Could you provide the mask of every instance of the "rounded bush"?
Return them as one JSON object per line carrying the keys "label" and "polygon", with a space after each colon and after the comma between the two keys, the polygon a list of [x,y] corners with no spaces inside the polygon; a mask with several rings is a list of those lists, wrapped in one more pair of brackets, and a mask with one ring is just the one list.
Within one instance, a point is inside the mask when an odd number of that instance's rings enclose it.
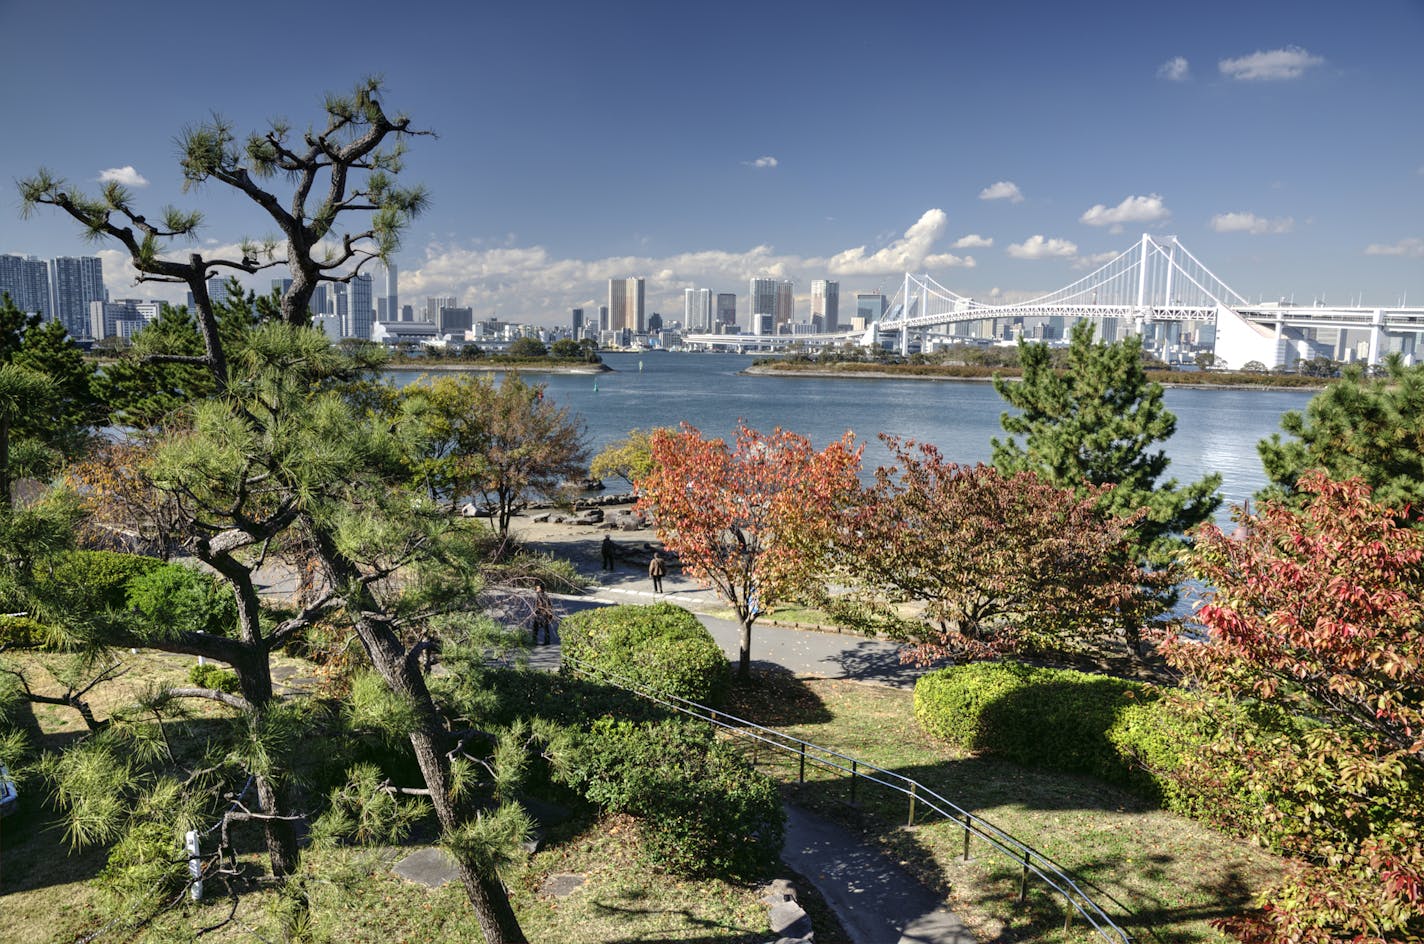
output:
{"label": "rounded bush", "polygon": [[717,643],[692,613],[670,603],[660,603],[648,606],[623,605],[587,610],[563,619],[559,630],[565,659],[575,659],[624,679],[639,687],[711,706],[718,705],[729,679],[728,661]]}
{"label": "rounded bush", "polygon": [[45,648],[49,642],[50,631],[47,626],[32,618],[21,616],[0,615],[0,649],[16,649]]}
{"label": "rounded bush", "polygon": [[235,695],[240,689],[239,677],[231,671],[211,663],[205,663],[200,665],[195,665],[189,670],[188,679],[195,687],[211,689]]}
{"label": "rounded bush", "polygon": [[109,609],[120,610],[127,608],[127,586],[129,581],[165,565],[159,558],[105,551],[81,551],[67,552],[56,556],[50,566],[36,575],[40,595],[72,601],[76,605],[94,611]]}
{"label": "rounded bush", "polygon": [[706,728],[683,719],[651,723],[635,723],[606,717],[598,720],[581,738],[563,777],[589,800],[610,811],[631,814],[642,822],[646,854],[655,866],[683,875],[754,876],[777,862],[784,836],[785,817],[774,781],[744,764],[729,745],[714,740]]}
{"label": "rounded bush", "polygon": [[1142,775],[1108,735],[1128,707],[1156,701],[1161,695],[1156,686],[1074,671],[1033,667],[1011,662],[983,663],[947,667],[921,677],[915,688],[914,711],[924,731],[966,749],[986,752],[1021,764],[1092,775],[1125,786],[1142,786]]}

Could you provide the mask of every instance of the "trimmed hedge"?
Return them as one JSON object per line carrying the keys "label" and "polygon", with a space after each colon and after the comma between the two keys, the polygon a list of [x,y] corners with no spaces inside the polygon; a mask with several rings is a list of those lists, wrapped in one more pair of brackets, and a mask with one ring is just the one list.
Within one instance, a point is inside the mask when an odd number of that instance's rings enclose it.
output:
{"label": "trimmed hedge", "polygon": [[196,687],[211,689],[230,694],[236,694],[240,689],[240,683],[238,677],[235,673],[211,662],[192,666],[188,674],[189,681]]}
{"label": "trimmed hedge", "polygon": [[122,609],[127,608],[127,588],[129,581],[165,565],[159,558],[105,551],[71,551],[56,556],[48,568],[36,574],[39,594],[46,597],[65,599],[91,610]]}
{"label": "trimmed hedge", "polygon": [[43,648],[48,645],[50,631],[47,626],[29,617],[19,616],[0,615],[0,648],[15,649]]}
{"label": "trimmed hedge", "polygon": [[1025,765],[1092,775],[1107,781],[1150,790],[1140,771],[1124,756],[1109,734],[1124,711],[1132,706],[1156,701],[1161,696],[1156,686],[1068,670],[1039,668],[1011,662],[983,662],[949,667],[921,677],[914,690],[914,715],[926,732],[969,750],[981,751]]}
{"label": "trimmed hedge", "polygon": [[784,836],[785,816],[775,782],[741,762],[731,747],[714,739],[705,727],[682,719],[651,723],[635,723],[604,717],[582,736],[562,779],[604,809],[633,815],[642,822],[645,851],[653,865],[680,875],[759,876],[778,861]]}
{"label": "trimmed hedge", "polygon": [[718,706],[729,679],[728,662],[720,647],[692,613],[667,602],[646,606],[623,605],[586,610],[563,619],[559,631],[564,656],[585,662],[628,680],[641,687],[712,706]]}

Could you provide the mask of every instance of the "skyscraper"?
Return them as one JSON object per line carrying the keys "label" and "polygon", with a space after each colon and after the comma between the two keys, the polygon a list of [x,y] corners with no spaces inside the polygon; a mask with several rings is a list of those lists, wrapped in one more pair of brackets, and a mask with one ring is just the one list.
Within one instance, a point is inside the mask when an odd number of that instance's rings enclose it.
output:
{"label": "skyscraper", "polygon": [[838,329],[838,303],[839,285],[837,281],[819,280],[812,281],[811,296],[811,313],[813,320],[819,316],[822,324],[822,331],[833,332]]}
{"label": "skyscraper", "polygon": [[735,326],[737,322],[736,307],[736,293],[718,293],[716,300],[716,324],[713,330],[718,330],[717,326]]}
{"label": "skyscraper", "polygon": [[645,279],[638,277],[631,277],[623,279],[609,279],[609,330],[628,330],[641,334],[645,329],[644,303],[645,289]]}
{"label": "skyscraper", "polygon": [[880,319],[885,310],[886,304],[885,295],[878,293],[856,293],[857,306],[856,317],[864,319],[867,325]]}
{"label": "skyscraper", "polygon": [[780,332],[780,326],[791,323],[794,319],[794,283],[788,280],[784,280],[777,283],[776,287],[775,308],[775,319],[776,330]]}
{"label": "skyscraper", "polygon": [[207,280],[206,287],[210,303],[215,307],[224,304],[228,300],[227,278],[215,277]]}
{"label": "skyscraper", "polygon": [[692,332],[703,332],[712,330],[712,294],[709,289],[687,288],[684,292],[684,316],[683,320],[684,330]]}
{"label": "skyscraper", "polygon": [[749,285],[750,321],[751,333],[757,335],[772,334],[775,330],[775,320],[777,312],[777,284],[775,280],[766,278],[752,278]]}
{"label": "skyscraper", "polygon": [[[55,313],[52,302],[48,264],[33,256],[0,255],[0,292],[7,292],[16,306],[22,311],[42,314],[46,317],[53,317]],[[83,336],[83,332],[76,334],[72,331],[75,337]]]}
{"label": "skyscraper", "polygon": [[104,301],[108,298],[103,283],[102,260],[97,257],[58,257],[51,262],[53,281],[53,316],[59,320],[73,338],[89,337],[88,330],[91,326],[90,306],[93,301]]}
{"label": "skyscraper", "polygon": [[451,296],[426,297],[425,311],[423,320],[432,324],[437,323],[439,309],[445,307],[458,307],[458,300]]}
{"label": "skyscraper", "polygon": [[396,263],[392,261],[385,264],[385,308],[390,320],[396,320],[400,311],[398,299],[398,268]]}
{"label": "skyscraper", "polygon": [[371,340],[373,322],[372,287],[372,276],[363,273],[355,276],[349,284],[348,294],[350,337]]}
{"label": "skyscraper", "polygon": [[581,334],[584,324],[584,309],[580,307],[571,309],[571,321],[570,326],[573,337],[578,338]]}

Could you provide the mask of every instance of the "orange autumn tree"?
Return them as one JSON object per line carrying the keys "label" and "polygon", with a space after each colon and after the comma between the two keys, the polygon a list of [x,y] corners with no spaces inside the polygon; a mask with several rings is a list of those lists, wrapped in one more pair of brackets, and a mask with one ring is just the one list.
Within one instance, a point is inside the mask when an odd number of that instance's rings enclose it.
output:
{"label": "orange autumn tree", "polygon": [[850,433],[818,452],[806,438],[778,428],[766,435],[739,423],[733,447],[721,439],[705,439],[697,429],[685,424],[678,430],[658,429],[651,434],[652,472],[637,481],[638,508],[655,516],[659,538],[699,583],[712,589],[735,610],[740,626],[739,677],[749,676],[752,626],[763,609],[790,596],[814,576],[815,548],[829,538],[838,509],[856,493],[861,452]]}

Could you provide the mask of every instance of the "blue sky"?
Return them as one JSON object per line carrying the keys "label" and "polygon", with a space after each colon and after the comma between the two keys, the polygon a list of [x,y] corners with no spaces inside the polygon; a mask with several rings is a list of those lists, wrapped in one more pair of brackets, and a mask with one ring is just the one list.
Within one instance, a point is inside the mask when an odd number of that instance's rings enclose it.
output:
{"label": "blue sky", "polygon": [[[1424,4],[1419,1],[1138,3],[546,3],[206,3],[0,2],[0,59],[0,176],[11,196],[0,204],[0,251],[46,256],[95,252],[57,212],[21,220],[12,182],[44,166],[88,188],[108,169],[142,178],[138,202],[205,210],[201,243],[218,247],[272,232],[243,202],[212,188],[181,194],[173,140],[180,129],[218,112],[245,132],[281,115],[300,127],[318,118],[321,97],[374,72],[385,77],[388,104],[439,135],[414,141],[404,178],[428,185],[434,203],[409,231],[399,255],[402,302],[454,294],[478,313],[549,324],[605,298],[608,277],[645,276],[649,308],[679,317],[684,287],[744,293],[749,276],[794,278],[804,299],[814,278],[837,278],[843,295],[895,286],[907,268],[976,298],[1011,297],[1061,287],[1147,232],[1175,235],[1200,260],[1245,297],[1424,305]],[[105,275],[116,297],[173,297],[154,285],[135,286],[110,254]]]}

